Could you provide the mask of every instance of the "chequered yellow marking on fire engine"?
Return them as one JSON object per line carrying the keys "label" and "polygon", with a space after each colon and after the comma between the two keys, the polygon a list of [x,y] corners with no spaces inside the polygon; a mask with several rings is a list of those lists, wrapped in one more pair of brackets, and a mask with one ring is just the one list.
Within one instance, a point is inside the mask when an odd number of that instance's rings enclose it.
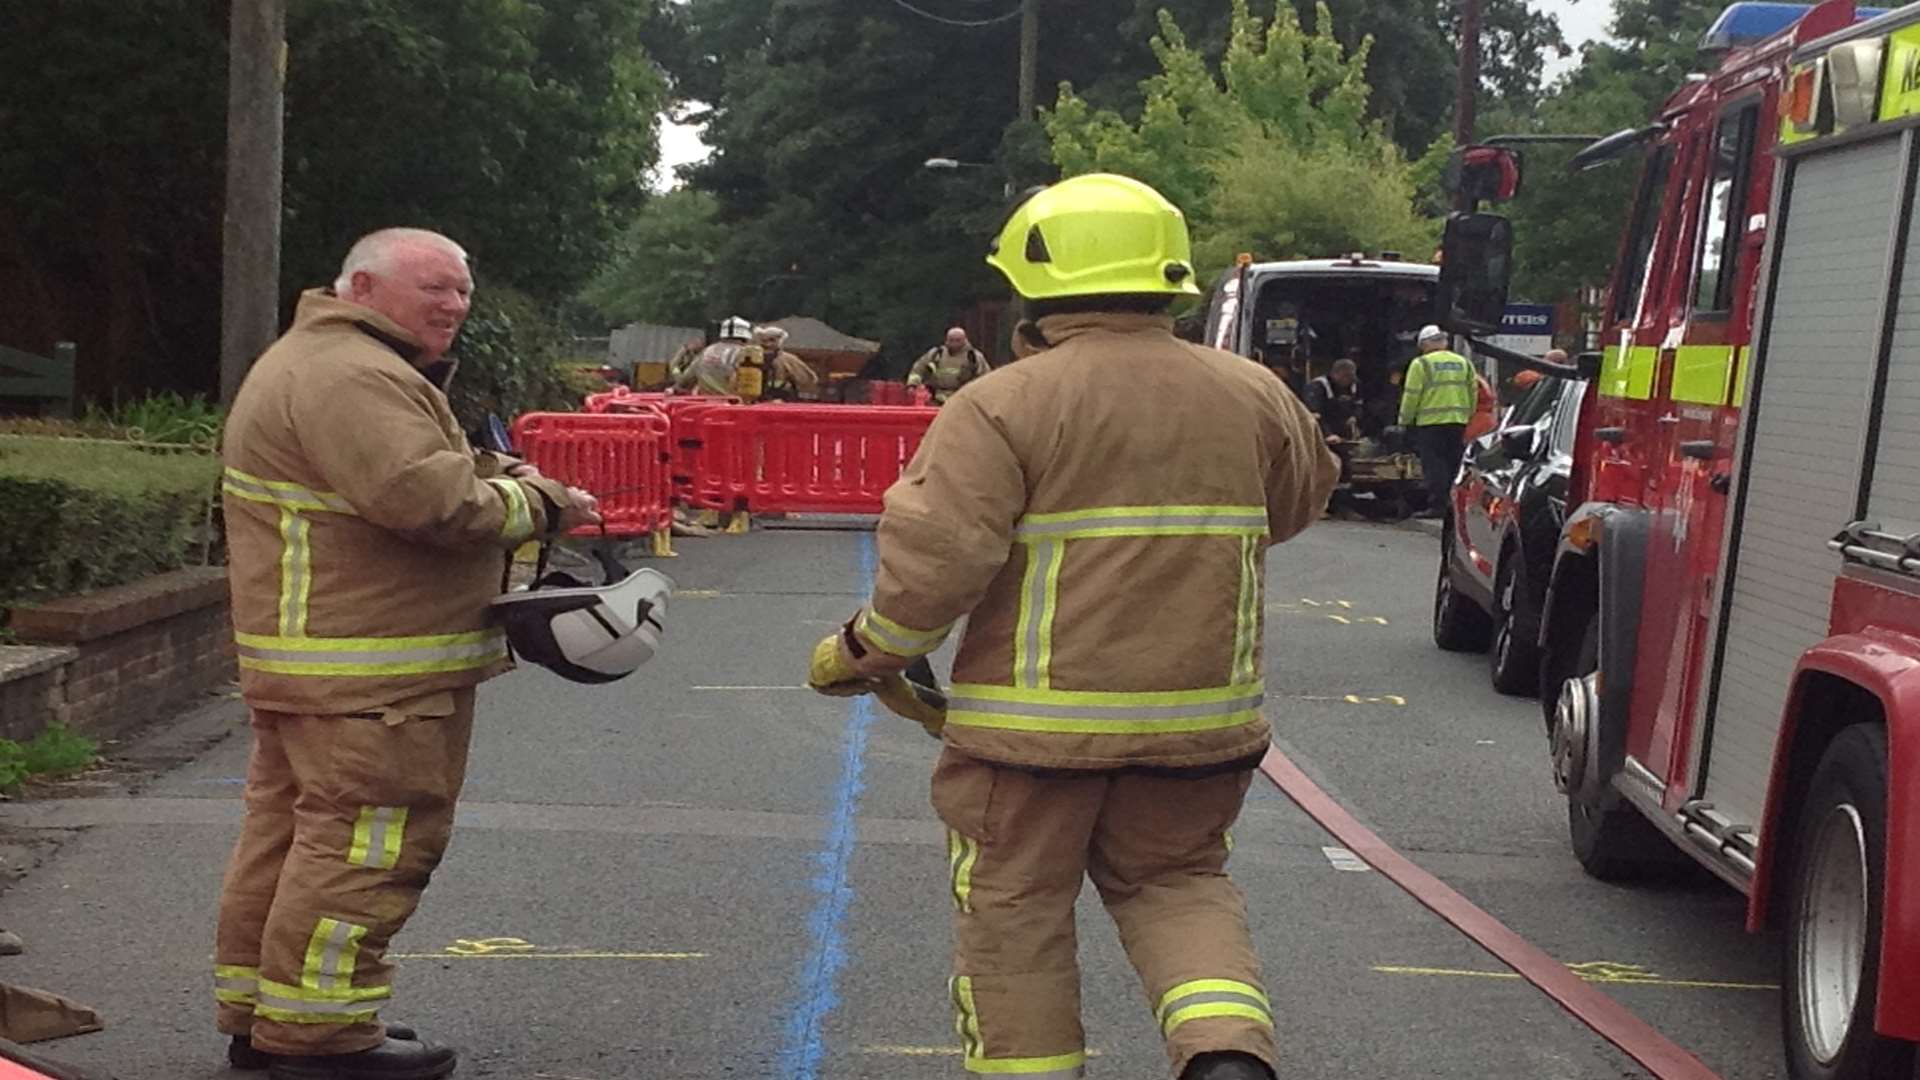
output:
{"label": "chequered yellow marking on fire engine", "polygon": [[419,953],[388,953],[386,958],[392,960],[429,960],[514,959],[565,960],[644,960],[667,961],[705,959],[709,953],[698,951],[606,951],[548,947],[513,937],[488,937],[469,939],[457,939],[437,952]]}
{"label": "chequered yellow marking on fire engine", "polygon": [[[1653,986],[1667,988],[1772,991],[1780,988],[1775,984],[1717,980],[1668,978],[1641,965],[1606,961],[1567,963],[1567,969],[1586,982],[1600,984]],[[1378,973],[1398,975],[1506,980],[1519,980],[1523,977],[1516,972],[1390,965],[1375,965],[1370,969]]]}

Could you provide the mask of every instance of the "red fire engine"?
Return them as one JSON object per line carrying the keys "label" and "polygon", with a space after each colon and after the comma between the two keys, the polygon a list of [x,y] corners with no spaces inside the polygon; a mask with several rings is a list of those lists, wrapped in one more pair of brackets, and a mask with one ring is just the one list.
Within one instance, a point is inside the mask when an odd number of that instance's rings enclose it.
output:
{"label": "red fire engine", "polygon": [[[1912,1076],[1920,1033],[1920,485],[1920,231],[1912,227],[1920,132],[1920,4],[1883,14],[1832,0],[1812,9],[1735,3],[1703,42],[1724,54],[1716,71],[1676,92],[1648,127],[1600,140],[1575,157],[1582,167],[1639,147],[1642,172],[1604,309],[1603,352],[1581,358],[1593,385],[1586,399],[1567,515],[1541,623],[1542,682],[1555,781],[1567,797],[1572,847],[1586,869],[1600,878],[1625,878],[1678,848],[1748,895],[1748,928],[1783,930],[1783,1033],[1791,1075],[1826,1080]],[[1487,332],[1506,296],[1506,223],[1492,214],[1460,213],[1449,220],[1440,295],[1455,330]],[[1498,197],[1516,186],[1516,154],[1476,147],[1466,155],[1469,196]]]}

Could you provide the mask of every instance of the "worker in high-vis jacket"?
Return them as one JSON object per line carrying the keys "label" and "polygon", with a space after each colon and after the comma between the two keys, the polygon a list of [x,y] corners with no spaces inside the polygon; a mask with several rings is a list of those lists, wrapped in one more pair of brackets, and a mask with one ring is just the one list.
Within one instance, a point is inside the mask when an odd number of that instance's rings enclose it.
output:
{"label": "worker in high-vis jacket", "polygon": [[902,478],[887,493],[877,532],[878,573],[868,606],[815,649],[809,682],[823,693],[885,692],[965,620],[943,716],[918,717],[945,742],[932,782],[932,803],[946,826],[955,942],[951,992],[967,1071],[995,1076],[1080,1077],[1086,1057],[1075,946],[1074,901],[1089,876],[1118,927],[1173,1065],[1181,1080],[1272,1080],[1275,1018],[1246,925],[1243,897],[1227,876],[1228,835],[1270,735],[1262,709],[1265,551],[1317,519],[1339,470],[1311,415],[1271,373],[1231,354],[1176,339],[1168,309],[1174,298],[1196,292],[1185,219],[1159,192],[1131,178],[1096,173],[1067,180],[1033,194],[1013,212],[987,258],[1030,303],[1045,349],[960,389],[938,416]]}
{"label": "worker in high-vis jacket", "polygon": [[1441,518],[1463,451],[1464,434],[1476,408],[1478,377],[1469,361],[1448,348],[1448,334],[1434,324],[1420,329],[1417,342],[1420,353],[1410,361],[1402,388],[1398,419],[1420,459],[1428,503],[1418,516]]}
{"label": "worker in high-vis jacket", "polygon": [[477,684],[510,667],[505,637],[488,619],[488,603],[501,592],[511,550],[531,539],[598,520],[593,496],[544,477],[523,462],[470,448],[443,392],[454,365],[445,356],[468,311],[472,284],[464,252],[448,238],[422,230],[390,228],[354,244],[332,289],[302,293],[291,328],[257,360],[240,388],[223,431],[224,501],[240,688],[253,716],[244,823],[224,881],[215,944],[216,1019],[237,1068],[268,1068],[274,1080],[356,1080],[441,1077],[455,1069],[455,1053],[378,1019],[392,994],[392,967],[382,954],[412,912],[446,846],[466,766]]}

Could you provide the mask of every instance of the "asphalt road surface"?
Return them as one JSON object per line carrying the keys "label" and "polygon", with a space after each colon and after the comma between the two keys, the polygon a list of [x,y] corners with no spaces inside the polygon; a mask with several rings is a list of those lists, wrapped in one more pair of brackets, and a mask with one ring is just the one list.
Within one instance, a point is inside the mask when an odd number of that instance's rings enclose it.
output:
{"label": "asphalt road surface", "polygon": [[[402,957],[391,1015],[465,1050],[460,1076],[516,1080],[917,1078],[961,1075],[945,992],[948,952],[944,843],[925,793],[936,744],[912,725],[859,700],[824,699],[799,688],[810,646],[857,607],[872,569],[872,535],[859,531],[775,530],[681,542],[665,654],[629,681],[595,689],[524,669],[483,688],[472,770],[452,850],[394,951]],[[1390,843],[1556,958],[1571,965],[1731,1080],[1780,1077],[1774,941],[1742,933],[1740,898],[1700,873],[1629,889],[1587,880],[1565,849],[1564,806],[1550,787],[1537,705],[1492,692],[1483,657],[1439,653],[1427,629],[1436,540],[1412,528],[1326,522],[1270,554],[1268,702],[1282,750]],[[62,993],[102,1010],[108,1030],[44,1046],[50,1054],[138,1080],[226,1077],[208,991],[213,904],[237,820],[247,744],[237,703],[223,699],[157,736],[161,748],[200,748],[137,785],[75,784],[73,797],[9,804],[0,815],[17,840],[60,840],[58,851],[0,898],[0,923],[26,937],[27,954],[0,960],[0,978]],[[1644,1075],[1637,1066],[1329,838],[1263,780],[1236,831],[1231,870],[1246,893],[1279,1022],[1283,1077],[1580,1080]],[[1080,912],[1090,1076],[1146,1078],[1167,1075],[1149,1010],[1091,889]]]}

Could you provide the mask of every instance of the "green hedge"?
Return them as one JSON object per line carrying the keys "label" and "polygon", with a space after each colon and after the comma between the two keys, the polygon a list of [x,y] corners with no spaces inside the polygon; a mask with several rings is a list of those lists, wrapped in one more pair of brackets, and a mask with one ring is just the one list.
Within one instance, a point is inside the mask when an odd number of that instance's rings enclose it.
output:
{"label": "green hedge", "polygon": [[0,603],[47,598],[125,583],[198,562],[204,540],[209,502],[217,495],[218,461],[208,453],[162,452],[80,440],[0,436]]}

